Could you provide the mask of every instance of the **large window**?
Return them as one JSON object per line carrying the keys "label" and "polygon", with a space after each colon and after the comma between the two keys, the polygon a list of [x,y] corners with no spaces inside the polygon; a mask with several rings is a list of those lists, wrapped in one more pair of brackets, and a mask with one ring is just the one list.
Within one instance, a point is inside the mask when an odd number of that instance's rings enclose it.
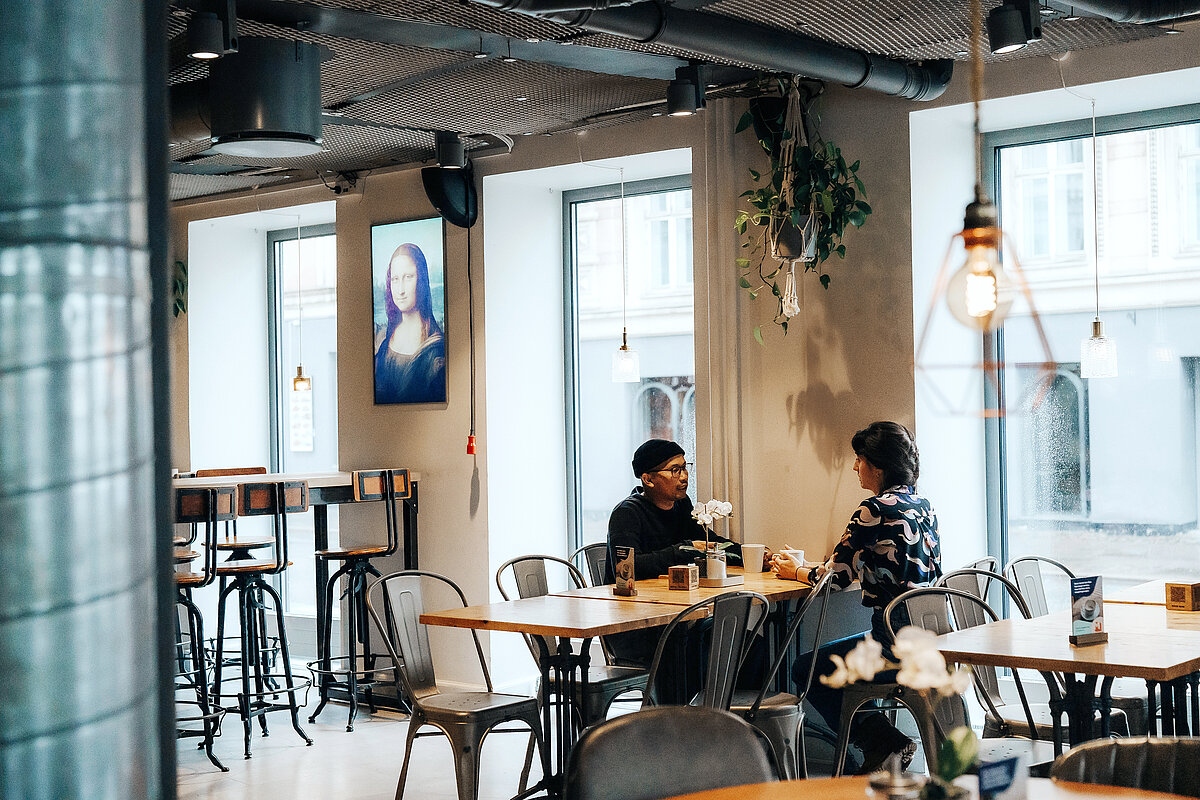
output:
{"label": "large window", "polygon": [[[298,251],[296,228],[270,231],[268,285],[270,344],[273,365],[271,387],[272,468],[276,471],[301,473],[337,471],[338,465],[337,429],[336,244],[333,225],[301,227]],[[284,602],[289,615],[316,616],[313,514],[289,515],[288,526],[290,567],[284,574]],[[311,391],[294,392],[293,379],[300,364],[311,381]],[[330,544],[337,542],[338,517],[336,505],[329,507]]]}
{"label": "large window", "polygon": [[614,383],[611,378],[611,358],[621,342],[622,316],[621,204],[618,185],[565,193],[569,293],[573,313],[567,314],[568,366],[566,371],[572,431],[570,476],[574,509],[574,545],[605,539],[610,510],[636,483],[629,466],[634,448],[648,437],[676,439],[694,457],[695,433],[695,383],[691,197],[690,183],[687,177],[625,184],[626,263],[624,297],[630,347],[639,353],[641,377],[637,383]]}
{"label": "large window", "polygon": [[[1103,574],[1107,590],[1155,578],[1194,578],[1200,552],[1198,511],[1196,358],[1200,357],[1200,123],[1120,130],[1102,121],[1096,156],[1098,230],[1093,237],[1092,143],[1087,122],[1073,130],[1054,130],[1054,141],[1019,141],[1020,132],[994,136],[1002,224],[1017,246],[1056,368],[1048,371],[1036,367],[1044,352],[1029,317],[1009,320],[999,340],[1005,360],[1005,413],[994,429],[999,457],[992,480],[1000,506],[991,516],[1001,535],[992,538],[1003,558],[1034,553],[1060,559],[1078,574]],[[1078,367],[1081,340],[1090,335],[1096,300],[1092,271],[1098,255],[1100,316],[1119,349],[1119,378],[1082,380]]]}

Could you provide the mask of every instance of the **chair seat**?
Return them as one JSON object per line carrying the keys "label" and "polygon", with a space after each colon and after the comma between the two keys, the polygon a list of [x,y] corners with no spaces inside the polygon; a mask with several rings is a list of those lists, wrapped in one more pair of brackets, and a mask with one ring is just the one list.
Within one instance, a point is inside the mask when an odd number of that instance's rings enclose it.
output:
{"label": "chair seat", "polygon": [[216,571],[218,575],[239,574],[268,571],[276,568],[276,562],[264,559],[245,559],[243,560],[222,562],[217,565]]}
{"label": "chair seat", "polygon": [[217,540],[216,547],[219,550],[237,550],[257,548],[269,546],[274,544],[275,540],[273,536],[250,537],[246,536],[241,537],[223,538]]}
{"label": "chair seat", "polygon": [[194,560],[200,556],[200,553],[196,551],[180,549],[176,548],[173,552],[173,558],[176,563],[182,563]]}
{"label": "chair seat", "polygon": [[177,572],[173,574],[177,586],[198,586],[204,583],[206,577],[203,574],[191,572]]}
{"label": "chair seat", "polygon": [[1028,755],[1031,774],[1035,777],[1045,777],[1055,759],[1053,742],[1046,740],[1032,740],[1016,738],[982,738],[979,743],[980,760],[992,762],[1024,754]]}
{"label": "chair seat", "polygon": [[380,546],[373,545],[367,546],[348,548],[328,549],[316,551],[314,555],[318,558],[334,560],[375,555],[385,553],[388,549],[386,545]]}
{"label": "chair seat", "polygon": [[[758,716],[790,715],[798,712],[800,700],[798,696],[785,691],[765,696],[758,710]],[[729,710],[734,713],[743,716],[749,713],[757,696],[758,692],[750,690],[736,690],[734,694]]]}
{"label": "chair seat", "polygon": [[466,719],[482,713],[497,712],[510,708],[519,713],[536,713],[537,705],[536,700],[527,696],[503,693],[487,692],[441,692],[418,699],[421,711],[427,718],[444,720],[458,718]]}
{"label": "chair seat", "polygon": [[173,538],[173,546],[178,547],[184,546],[189,544],[193,541],[193,537],[185,535],[175,535]]}

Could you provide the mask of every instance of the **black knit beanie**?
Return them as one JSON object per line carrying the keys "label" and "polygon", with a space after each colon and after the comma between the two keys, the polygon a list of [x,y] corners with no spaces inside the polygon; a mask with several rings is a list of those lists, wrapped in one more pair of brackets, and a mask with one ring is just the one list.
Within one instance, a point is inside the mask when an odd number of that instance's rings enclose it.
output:
{"label": "black knit beanie", "polygon": [[649,439],[637,448],[633,457],[632,466],[635,477],[639,477],[657,466],[666,462],[675,456],[684,454],[683,448],[674,441],[663,439]]}

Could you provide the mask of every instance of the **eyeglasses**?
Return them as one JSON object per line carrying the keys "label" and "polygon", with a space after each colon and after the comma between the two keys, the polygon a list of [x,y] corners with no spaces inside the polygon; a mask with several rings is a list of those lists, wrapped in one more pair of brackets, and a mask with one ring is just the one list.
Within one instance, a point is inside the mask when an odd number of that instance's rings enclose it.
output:
{"label": "eyeglasses", "polygon": [[674,465],[668,468],[653,470],[655,472],[664,473],[668,473],[673,477],[678,477],[683,473],[689,473],[694,467],[694,462],[687,462],[682,465]]}

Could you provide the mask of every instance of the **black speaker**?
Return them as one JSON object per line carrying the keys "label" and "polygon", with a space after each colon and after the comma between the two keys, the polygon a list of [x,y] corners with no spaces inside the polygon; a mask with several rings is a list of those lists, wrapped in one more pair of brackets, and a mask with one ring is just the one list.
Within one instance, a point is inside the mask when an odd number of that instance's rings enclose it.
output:
{"label": "black speaker", "polygon": [[422,169],[422,182],[429,201],[444,219],[457,227],[470,228],[476,222],[478,214],[478,200],[473,178],[473,171],[468,161],[467,167],[463,169],[449,169],[438,166],[426,167]]}

